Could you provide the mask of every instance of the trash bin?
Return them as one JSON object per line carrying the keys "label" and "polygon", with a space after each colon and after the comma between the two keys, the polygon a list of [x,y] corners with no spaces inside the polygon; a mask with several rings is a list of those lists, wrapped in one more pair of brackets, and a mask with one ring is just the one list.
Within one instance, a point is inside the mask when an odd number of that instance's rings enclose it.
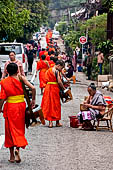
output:
{"label": "trash bin", "polygon": [[70,127],[74,128],[78,128],[78,123],[79,125],[78,118],[75,116],[69,116],[70,120]]}

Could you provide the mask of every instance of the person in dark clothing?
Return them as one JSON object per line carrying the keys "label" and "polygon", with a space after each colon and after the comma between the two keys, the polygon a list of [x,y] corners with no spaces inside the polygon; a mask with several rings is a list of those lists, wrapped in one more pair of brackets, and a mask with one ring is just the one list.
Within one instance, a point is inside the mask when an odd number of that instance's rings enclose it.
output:
{"label": "person in dark clothing", "polygon": [[70,63],[68,65],[68,69],[66,75],[67,78],[72,78],[74,69],[73,65]]}
{"label": "person in dark clothing", "polygon": [[29,50],[26,52],[28,59],[28,70],[30,73],[31,75],[32,73],[32,68],[33,62],[35,55],[36,55],[34,50],[32,46],[33,45],[31,45]]}
{"label": "person in dark clothing", "polygon": [[0,80],[2,76],[1,66],[0,69]]}
{"label": "person in dark clothing", "polygon": [[91,75],[92,63],[92,58],[90,53],[88,53],[87,62],[86,61],[87,70],[88,80],[91,80]]}

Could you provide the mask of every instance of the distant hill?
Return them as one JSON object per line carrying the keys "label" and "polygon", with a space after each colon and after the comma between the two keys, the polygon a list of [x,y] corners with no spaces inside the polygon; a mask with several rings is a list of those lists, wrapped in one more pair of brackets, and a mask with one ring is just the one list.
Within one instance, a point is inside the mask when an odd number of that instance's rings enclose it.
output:
{"label": "distant hill", "polygon": [[85,3],[87,1],[85,0],[50,0],[50,5],[48,6],[52,9],[58,9],[71,6],[79,6],[81,2],[82,3]]}
{"label": "distant hill", "polygon": [[53,27],[55,23],[59,21],[64,17],[66,18],[66,17],[68,18],[69,11],[71,12],[75,12],[75,10],[78,10],[83,3],[86,3],[86,0],[49,0],[50,4],[49,2],[49,11],[51,16],[49,18],[49,24],[52,28]]}

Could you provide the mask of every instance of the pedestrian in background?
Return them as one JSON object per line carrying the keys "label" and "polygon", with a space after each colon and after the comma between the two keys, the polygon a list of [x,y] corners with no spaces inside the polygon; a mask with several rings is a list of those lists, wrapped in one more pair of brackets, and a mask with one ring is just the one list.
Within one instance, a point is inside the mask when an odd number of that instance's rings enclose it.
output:
{"label": "pedestrian in background", "polygon": [[74,68],[74,72],[76,72],[77,66],[77,54],[75,50],[73,53],[72,64]]}
{"label": "pedestrian in background", "polygon": [[91,76],[92,62],[92,57],[90,53],[88,53],[87,58],[86,64],[87,70],[88,81],[89,80],[91,80]]}
{"label": "pedestrian in background", "polygon": [[[2,111],[2,107],[4,103],[3,112],[3,115],[5,119],[5,147],[9,148],[10,152],[10,157],[9,162],[13,163],[15,162],[20,163],[21,161],[20,155],[19,152],[20,147],[24,149],[28,144],[26,139],[25,136],[25,113],[26,105],[24,99],[24,94],[22,86],[22,84],[20,81],[18,73],[18,68],[17,64],[13,63],[11,63],[7,65],[7,68],[6,68],[9,75],[10,76],[6,78],[1,81],[0,103],[0,114]],[[21,76],[21,77],[23,81],[28,87],[32,89],[32,100],[31,105],[32,103],[32,109],[35,105],[35,95],[36,93],[35,88],[32,84],[28,82],[24,76]],[[14,154],[14,147],[16,147],[15,152]]]}
{"label": "pedestrian in background", "polygon": [[6,61],[4,68],[3,74],[2,75],[2,79],[3,79],[8,75],[7,70],[8,69],[6,69],[8,64],[12,63],[16,63],[18,67],[18,73],[23,76],[25,76],[22,63],[21,62],[21,61],[16,59],[16,53],[13,51],[12,50],[9,54],[9,59],[11,60]]}
{"label": "pedestrian in background", "polygon": [[74,77],[73,76],[74,67],[73,67],[72,63],[68,63],[67,67],[69,68],[66,70],[66,77],[70,79],[71,80],[70,78]]}
{"label": "pedestrian in background", "polygon": [[28,60],[28,70],[31,75],[32,73],[32,67],[34,59],[36,56],[35,52],[32,45],[30,45],[29,50],[26,51],[26,53]]}
{"label": "pedestrian in background", "polygon": [[100,50],[97,57],[97,61],[99,69],[99,74],[102,75],[102,67],[104,60],[104,56],[102,52]]}

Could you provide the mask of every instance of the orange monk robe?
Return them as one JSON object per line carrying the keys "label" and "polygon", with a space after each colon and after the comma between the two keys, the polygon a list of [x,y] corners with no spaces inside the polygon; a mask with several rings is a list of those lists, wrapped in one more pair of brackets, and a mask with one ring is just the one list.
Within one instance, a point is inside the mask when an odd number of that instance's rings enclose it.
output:
{"label": "orange monk robe", "polygon": [[50,55],[47,55],[46,58],[47,61],[50,61]]}
{"label": "orange monk robe", "polygon": [[48,44],[50,42],[50,38],[48,33],[46,36],[46,43]]}
{"label": "orange monk robe", "polygon": [[55,53],[55,48],[53,47],[48,49],[50,50],[48,51],[54,51]]}
{"label": "orange monk robe", "polygon": [[4,105],[3,111],[3,115],[5,119],[5,147],[7,147],[9,148],[14,146],[19,147],[25,148],[26,145],[28,145],[27,141],[24,135],[25,135],[25,110],[26,106],[25,102],[15,103],[9,103],[7,102],[7,98],[11,96],[23,95],[23,91],[21,82],[12,77],[9,76],[9,77],[1,81],[1,86],[0,99],[6,99],[6,103]]}
{"label": "orange monk robe", "polygon": [[48,34],[51,39],[52,37],[52,31],[50,30],[48,30]]}
{"label": "orange monk robe", "polygon": [[[54,121],[61,120],[61,108],[60,99],[59,90],[60,92],[59,87],[59,85],[57,84],[47,84],[45,88],[42,100],[41,106],[44,116],[45,119],[49,121]],[[57,82],[56,78],[52,70],[52,68],[50,68],[46,73],[45,78],[46,76],[46,81],[51,83],[52,82]]]}
{"label": "orange monk robe", "polygon": [[54,67],[55,65],[55,64],[52,59],[51,61],[50,59],[49,64],[50,68]]}
{"label": "orange monk robe", "polygon": [[45,51],[40,51],[39,53],[39,57],[41,60],[41,56],[44,55]]}
{"label": "orange monk robe", "polygon": [[46,52],[45,50],[44,55],[47,56],[48,54],[47,50]]}
{"label": "orange monk robe", "polygon": [[45,60],[41,60],[37,62],[37,71],[41,70],[40,71],[39,74],[40,88],[45,88],[46,84],[45,78],[45,74],[49,67],[49,65],[47,61]]}

